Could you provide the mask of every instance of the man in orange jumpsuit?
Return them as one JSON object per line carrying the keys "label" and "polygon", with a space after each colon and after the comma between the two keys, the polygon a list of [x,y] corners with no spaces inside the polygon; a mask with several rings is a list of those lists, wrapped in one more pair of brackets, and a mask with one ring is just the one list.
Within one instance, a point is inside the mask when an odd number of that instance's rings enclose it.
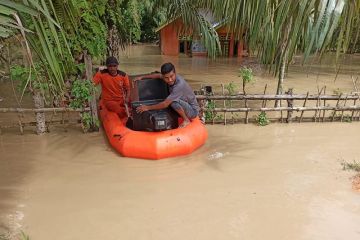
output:
{"label": "man in orange jumpsuit", "polygon": [[129,102],[130,89],[130,85],[128,75],[124,72],[118,70],[118,60],[114,57],[107,57],[106,64],[107,68],[103,70],[99,71],[94,75],[93,80],[94,84],[96,85],[100,83],[102,90],[101,97],[103,101],[105,106],[109,111],[116,112],[121,119],[128,117],[127,109],[125,105]]}

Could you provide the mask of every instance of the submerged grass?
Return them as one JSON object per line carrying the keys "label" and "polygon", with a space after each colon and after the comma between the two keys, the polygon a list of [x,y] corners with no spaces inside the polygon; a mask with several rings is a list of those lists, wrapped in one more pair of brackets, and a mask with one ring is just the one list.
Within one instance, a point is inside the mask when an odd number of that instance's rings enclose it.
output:
{"label": "submerged grass", "polygon": [[9,240],[10,238],[7,234],[3,233],[0,233],[0,240]]}
{"label": "submerged grass", "polygon": [[355,161],[355,160],[351,163],[350,161],[350,163],[343,160],[341,164],[343,166],[343,170],[352,170],[357,172],[357,174],[351,178],[352,180],[352,187],[354,191],[360,192],[360,162]]}
{"label": "submerged grass", "polygon": [[350,163],[343,160],[344,161],[340,164],[343,166],[343,170],[353,170],[357,172],[360,172],[360,162],[355,161],[355,160],[351,163],[350,161]]}
{"label": "submerged grass", "polygon": [[13,235],[12,237],[10,233],[0,233],[0,240],[30,240],[30,237],[22,231],[18,235],[14,237]]}

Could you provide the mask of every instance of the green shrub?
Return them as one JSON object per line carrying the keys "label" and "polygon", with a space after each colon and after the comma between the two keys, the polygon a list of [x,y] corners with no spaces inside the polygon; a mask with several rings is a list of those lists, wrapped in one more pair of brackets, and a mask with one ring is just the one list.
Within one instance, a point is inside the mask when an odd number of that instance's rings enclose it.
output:
{"label": "green shrub", "polygon": [[230,83],[224,86],[227,91],[228,91],[228,95],[234,95],[236,92],[236,87],[237,87],[234,82],[230,82]]}
{"label": "green shrub", "polygon": [[94,86],[92,82],[88,80],[75,80],[72,86],[71,93],[74,98],[70,103],[70,107],[74,108],[74,109],[78,108],[82,108],[86,107],[89,100],[91,100],[92,96],[92,92],[95,90]]}
{"label": "green shrub", "polygon": [[360,172],[360,162],[358,162],[354,160],[353,163],[350,163],[346,162],[343,160],[344,161],[340,164],[343,166],[343,170],[353,170],[357,172]]}
{"label": "green shrub", "polygon": [[251,68],[243,67],[239,69],[239,77],[241,77],[243,82],[243,93],[246,94],[246,93],[245,89],[247,84],[253,82],[254,80],[252,70]]}
{"label": "green shrub", "polygon": [[266,112],[261,112],[256,118],[257,123],[261,126],[265,126],[269,124],[270,122],[266,114]]}
{"label": "green shrub", "polygon": [[206,121],[210,121],[214,119],[216,116],[217,115],[215,111],[214,113],[214,110],[216,106],[214,101],[210,100],[209,100],[206,105],[205,112],[205,119]]}

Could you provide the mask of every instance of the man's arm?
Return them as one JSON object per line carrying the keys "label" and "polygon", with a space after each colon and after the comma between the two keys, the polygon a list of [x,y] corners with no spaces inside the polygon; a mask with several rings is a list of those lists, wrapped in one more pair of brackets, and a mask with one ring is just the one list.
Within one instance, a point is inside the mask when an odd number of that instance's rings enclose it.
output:
{"label": "man's arm", "polygon": [[126,75],[124,79],[125,93],[125,100],[127,103],[130,102],[130,83],[128,75]]}
{"label": "man's arm", "polygon": [[101,81],[101,73],[99,70],[93,77],[93,81],[94,85],[98,85]]}
{"label": "man's arm", "polygon": [[165,100],[157,104],[151,105],[140,105],[140,106],[136,108],[136,112],[139,113],[140,113],[150,110],[157,110],[167,108],[172,102],[171,100],[167,99],[165,99]]}

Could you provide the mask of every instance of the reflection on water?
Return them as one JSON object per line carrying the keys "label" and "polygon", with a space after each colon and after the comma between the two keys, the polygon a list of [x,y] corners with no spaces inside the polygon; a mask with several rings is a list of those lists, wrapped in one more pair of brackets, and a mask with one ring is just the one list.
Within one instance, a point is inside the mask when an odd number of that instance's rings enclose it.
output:
{"label": "reflection on water", "polygon": [[[242,124],[225,126],[208,124],[209,139],[205,145],[191,155],[158,161],[123,158],[110,147],[103,132],[90,134],[80,134],[80,129],[73,127],[64,132],[62,128],[54,128],[52,132],[44,136],[29,134],[19,136],[17,130],[5,130],[0,137],[0,231],[21,229],[37,240],[104,239],[239,239],[340,239],[359,239],[358,225],[360,221],[359,194],[352,191],[349,178],[353,173],[341,171],[341,160],[358,160],[359,123],[355,122],[351,124],[341,123],[274,124],[264,127]],[[215,60],[190,58],[183,56],[172,58],[156,55],[145,55],[133,53],[134,57],[121,57],[121,68],[131,74],[157,70],[164,61],[172,61],[176,64],[178,72],[182,74],[195,86],[203,82],[213,83],[239,81],[237,70],[243,63],[237,59],[219,59]],[[321,83],[351,91],[352,85],[347,76],[340,74],[341,80],[334,81],[334,74],[325,72],[316,77],[299,71],[297,67],[289,73],[286,86],[295,86],[298,92],[309,89],[316,91],[316,86]],[[275,88],[276,80],[264,73],[259,66],[256,77],[256,84],[249,87],[249,91],[258,92],[266,82]],[[156,50],[143,45],[143,52]]]}

